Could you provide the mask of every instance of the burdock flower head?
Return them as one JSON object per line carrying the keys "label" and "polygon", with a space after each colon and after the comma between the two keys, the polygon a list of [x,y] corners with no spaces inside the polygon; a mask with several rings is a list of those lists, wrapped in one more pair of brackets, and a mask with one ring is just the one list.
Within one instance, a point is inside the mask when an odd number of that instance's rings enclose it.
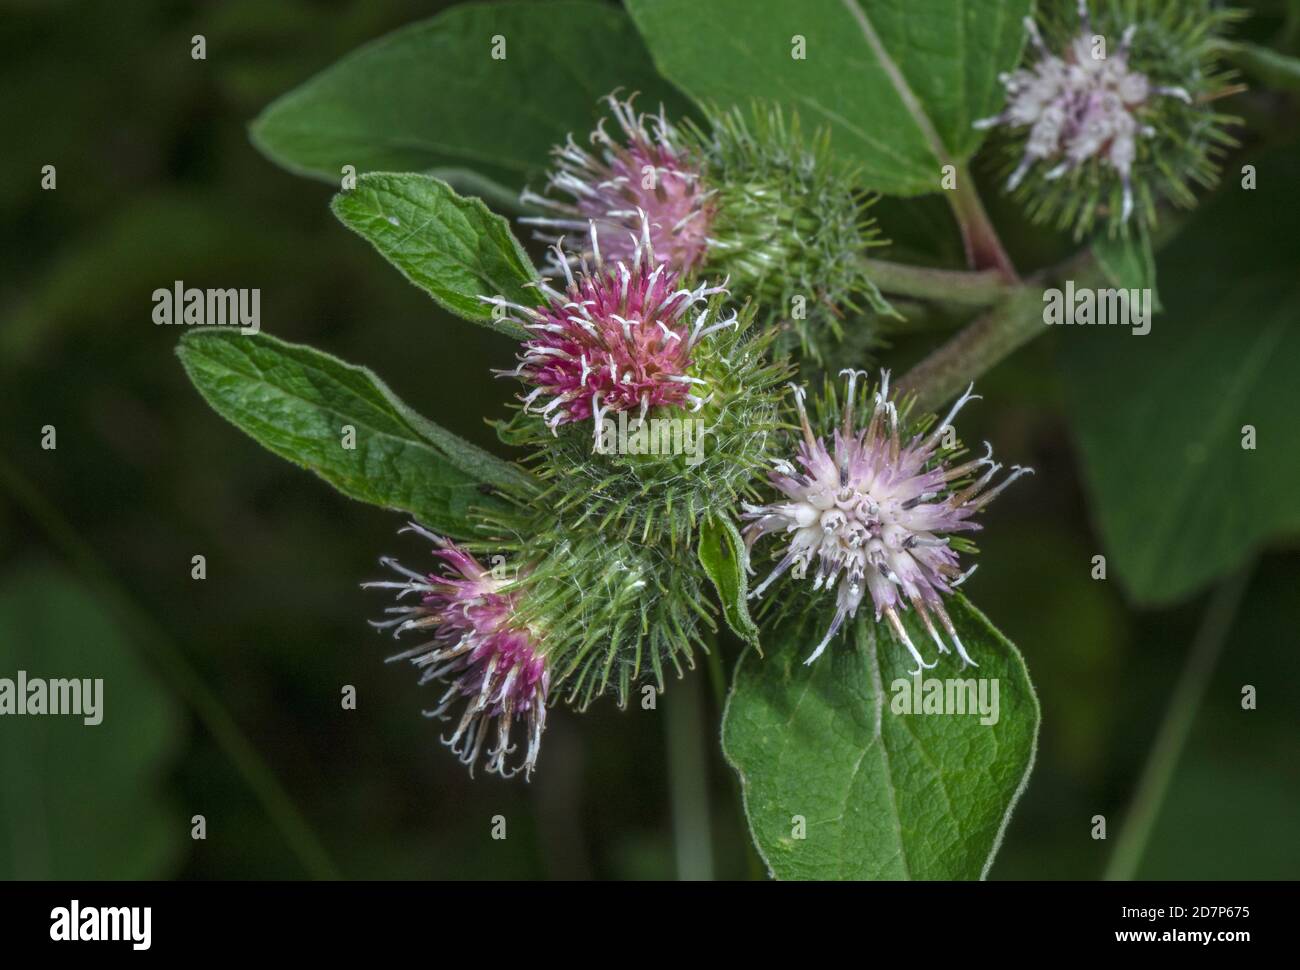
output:
{"label": "burdock flower head", "polygon": [[629,234],[626,256],[606,259],[595,222],[588,227],[594,266],[584,256],[576,274],[561,257],[557,263],[568,284],[561,293],[544,280],[538,284],[546,302],[535,308],[501,302],[499,298],[482,298],[513,311],[513,320],[529,332],[516,369],[500,373],[518,378],[534,389],[523,399],[525,409],[542,415],[553,432],[561,424],[592,419],[597,436],[603,414],[633,411],[644,417],[652,407],[685,405],[697,410],[702,403],[704,380],[689,373],[698,344],[716,331],[736,325],[736,316],[712,320],[708,297],[726,290],[703,283],[692,289],[680,285],[681,273],[656,260],[649,221],[642,215],[639,234]]}
{"label": "burdock flower head", "polygon": [[[1112,229],[1127,223],[1138,208],[1145,223],[1153,222],[1157,194],[1185,206],[1194,202],[1188,179],[1209,187],[1217,177],[1213,157],[1233,141],[1219,127],[1235,119],[1214,114],[1207,103],[1222,94],[1223,76],[1213,73],[1213,51],[1205,39],[1231,15],[1192,4],[1164,4],[1155,10],[1147,0],[1125,7],[1109,6],[1100,26],[1112,31],[1111,35],[1096,33],[1086,0],[1078,0],[1075,29],[1049,21],[1045,26],[1057,43],[1058,54],[1031,18],[1024,19],[1035,60],[1030,66],[1000,76],[1009,100],[1001,114],[975,122],[976,128],[1003,127],[1011,131],[1011,150],[1016,156],[1005,185],[1010,192],[1023,188],[1035,218],[1048,218],[1055,212],[1062,228],[1073,222],[1078,235],[1087,231],[1100,213],[1108,215]],[[1133,19],[1123,23],[1112,14],[1124,8]]]}
{"label": "burdock flower head", "polygon": [[[422,671],[419,683],[441,682],[447,685],[436,706],[425,716],[457,722],[444,741],[471,771],[486,749],[486,771],[507,777],[522,769],[528,778],[535,767],[545,723],[550,674],[537,632],[517,619],[517,594],[511,591],[512,582],[485,569],[474,557],[453,543],[412,523],[407,528],[431,541],[442,564],[439,572],[420,573],[406,568],[391,557],[380,562],[404,578],[400,581],[371,582],[363,585],[397,590],[398,605],[387,608],[388,618],[372,623],[377,629],[392,629],[395,638],[410,632],[425,642],[395,655],[389,661],[407,660]],[[512,768],[505,760],[517,750],[510,737],[516,720],[524,725],[523,755]]]}
{"label": "burdock flower head", "polygon": [[931,668],[910,639],[899,613],[912,606],[941,652],[949,651],[936,620],[965,664],[973,664],[942,602],[965,578],[957,553],[974,549],[956,534],[981,528],[971,519],[1012,482],[1031,470],[1017,466],[995,488],[987,488],[1002,466],[991,460],[991,449],[984,457],[953,464],[960,447],[945,442],[945,429],[972,395],[969,390],[958,400],[944,420],[931,427],[925,422],[908,438],[903,434],[898,406],[890,397],[887,371],[873,396],[868,424],[859,427],[854,409],[867,401],[856,385],[860,372],[850,371],[840,426],[833,431],[830,444],[813,433],[800,389],[796,398],[803,438],[796,456],[799,468],[781,459],[769,481],[786,498],[765,506],[745,506],[747,549],[766,533],[787,534],[788,550],[770,575],[750,594],[757,597],[787,570],[801,580],[815,561],[814,590],[838,586],[835,615],[825,636],[806,662],[814,662],[869,592],[877,620],[884,616],[920,668]]}
{"label": "burdock flower head", "polygon": [[625,259],[608,257],[594,222],[587,231],[591,250],[570,267],[557,243],[557,272],[564,275],[562,291],[545,278],[536,284],[542,301],[532,308],[486,296],[481,298],[509,311],[512,320],[527,333],[515,368],[498,374],[517,378],[527,387],[519,413],[499,431],[506,442],[531,449],[536,475],[551,486],[545,502],[557,511],[603,523],[608,533],[647,542],[664,533],[672,539],[689,537],[701,515],[715,508],[728,512],[766,464],[779,422],[780,383],[786,378],[786,365],[769,360],[770,334],[755,334],[753,307],[738,313],[728,309],[726,285],[684,284],[681,272],[659,259],[648,219],[642,214]]}
{"label": "burdock flower head", "polygon": [[636,237],[629,238],[629,229],[635,230],[640,213],[646,213],[655,250],[682,274],[694,269],[705,253],[712,214],[708,190],[703,187],[697,162],[689,156],[661,108],[657,117],[638,113],[633,106],[635,95],[620,101],[616,92],[604,98],[622,134],[616,138],[604,130],[608,119],[602,118],[590,139],[595,152],[580,147],[569,134],[566,144],[554,150],[556,165],[548,180],[548,189],[571,198],[571,202],[525,190],[520,201],[545,209],[551,215],[522,218],[522,222],[540,227],[544,237],[554,242],[567,231],[584,234],[592,224],[591,249],[600,248],[609,259],[635,262]]}
{"label": "burdock flower head", "polygon": [[893,312],[867,276],[864,256],[869,248],[883,244],[867,211],[873,199],[858,187],[854,173],[834,160],[826,130],[806,140],[795,117],[787,121],[778,109],[755,105],[751,115],[738,110],[709,113],[704,127],[689,122],[677,127],[664,116],[638,114],[631,100],[605,99],[622,133],[611,137],[603,120],[591,136],[595,155],[570,140],[554,150],[556,165],[548,180],[546,195],[524,192],[523,201],[548,213],[521,220],[538,227],[540,237],[556,242],[561,232],[572,229],[569,252],[557,250],[557,261],[591,259],[597,249],[608,259],[633,262],[642,222],[648,223],[653,256],[688,280],[700,275],[727,279],[738,302],[754,301],[764,324],[782,328],[781,350],[798,346],[816,361],[842,336],[841,319],[865,302],[878,312]]}

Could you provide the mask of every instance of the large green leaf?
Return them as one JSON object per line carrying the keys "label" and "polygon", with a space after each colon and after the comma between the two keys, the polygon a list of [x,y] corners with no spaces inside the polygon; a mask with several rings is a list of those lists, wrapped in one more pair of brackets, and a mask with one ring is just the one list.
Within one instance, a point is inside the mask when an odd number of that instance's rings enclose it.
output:
{"label": "large green leaf", "polygon": [[[1292,149],[1255,159],[1259,188],[1245,191],[1234,177],[1158,258],[1165,310],[1145,336],[1135,337],[1127,327],[1067,327],[1058,334],[1070,412],[1100,532],[1113,573],[1137,602],[1160,603],[1183,597],[1222,574],[1239,567],[1257,546],[1279,533],[1300,531],[1300,422],[1296,362],[1300,360],[1300,279],[1295,270],[1294,241],[1300,234],[1300,212],[1290,194],[1300,182],[1300,160]],[[1256,449],[1242,448],[1247,424],[1255,429]]]}
{"label": "large green leaf", "polygon": [[[472,509],[500,505],[497,489],[520,493],[533,488],[529,479],[515,467],[458,438],[412,411],[367,369],[347,364],[312,348],[287,343],[263,334],[254,335],[196,330],[184,336],[177,351],[188,374],[205,399],[218,412],[275,454],[316,473],[344,494],[367,503],[408,512],[432,528],[458,536],[471,535],[476,528]],[[355,427],[354,448],[344,447],[344,427]]]}
{"label": "large green leaf", "polygon": [[[698,101],[724,104],[743,103],[755,98],[782,102],[799,112],[807,123],[831,126],[835,149],[860,163],[863,180],[886,194],[916,195],[940,190],[941,165],[965,161],[981,143],[973,121],[998,112],[1004,95],[996,75],[1013,67],[1019,57],[1030,0],[723,0],[713,0],[704,8],[695,0],[628,0],[629,8],[662,72]],[[795,58],[795,37],[805,39],[805,58]]]}
{"label": "large green leaf", "polygon": [[20,669],[32,680],[102,680],[98,725],[72,714],[4,714],[0,728],[0,878],[85,880],[162,878],[172,874],[184,850],[187,817],[165,793],[165,769],[179,742],[182,724],[178,707],[151,671],[142,664],[113,616],[68,573],[46,567],[8,575],[0,585],[0,676],[15,683]]}
{"label": "large green leaf", "polygon": [[[922,714],[901,712],[902,686],[912,688],[910,657],[887,626],[861,620],[853,626],[849,642],[838,641],[810,667],[803,664],[830,618],[816,611],[765,636],[766,659],[749,650],[738,664],[724,719],[723,742],[726,755],[741,776],[747,817],[758,848],[774,877],[790,879],[975,879],[986,875],[1014,805],[1026,783],[1035,756],[1039,706],[1021,656],[982,615],[960,596],[948,600],[949,613],[977,667],[964,670],[953,654],[945,654],[926,679],[985,679],[986,701],[997,683],[997,720],[984,725],[979,714]],[[911,610],[906,623],[913,642],[936,651]]]}
{"label": "large green leaf", "polygon": [[[617,88],[641,92],[645,105],[653,111],[663,99],[671,113],[680,113],[682,102],[655,73],[642,43],[623,11],[612,5],[581,0],[465,3],[372,42],[270,105],[252,125],[253,141],[272,159],[289,170],[338,182],[344,165],[353,165],[358,172],[468,169],[516,191],[549,166],[549,149],[572,133],[582,139],[602,112],[597,100]],[[495,37],[505,39],[505,58],[492,57]]]}
{"label": "large green leaf", "polygon": [[418,174],[371,173],[360,178],[355,189],[336,195],[331,207],[338,218],[368,241],[411,282],[423,289],[449,311],[517,338],[525,336],[524,330],[497,315],[480,297],[499,297],[529,306],[537,301],[537,292],[524,286],[537,280],[536,270],[505,219],[491,212],[480,199],[459,197],[444,181]]}

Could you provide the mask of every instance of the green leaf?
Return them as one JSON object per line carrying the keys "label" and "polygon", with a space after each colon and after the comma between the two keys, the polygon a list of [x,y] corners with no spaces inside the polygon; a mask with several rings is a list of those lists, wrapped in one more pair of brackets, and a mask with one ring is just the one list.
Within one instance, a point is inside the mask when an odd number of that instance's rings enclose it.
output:
{"label": "green leaf", "polygon": [[113,615],[69,573],[51,568],[33,568],[8,575],[0,586],[0,674],[16,692],[18,671],[25,671],[28,680],[99,680],[99,724],[89,725],[77,714],[3,714],[0,738],[0,878],[35,880],[154,879],[172,875],[185,849],[185,817],[165,791],[165,773],[181,739],[182,719],[177,705],[149,668],[141,662]]}
{"label": "green leaf", "polygon": [[[725,105],[746,103],[755,98],[780,102],[798,111],[809,126],[830,125],[835,149],[860,164],[863,182],[887,194],[916,195],[940,190],[941,165],[963,163],[979,146],[983,134],[971,127],[975,120],[998,113],[1005,96],[997,73],[1013,68],[1020,55],[1029,0],[743,0],[712,0],[704,17],[696,0],[628,0],[628,7],[663,74],[698,101]],[[797,38],[805,39],[804,58],[795,58]]]}
{"label": "green leaf", "polygon": [[[517,468],[460,439],[410,410],[371,372],[305,346],[286,343],[264,334],[250,335],[211,331],[192,331],[184,336],[177,350],[184,367],[201,394],[215,410],[275,454],[311,470],[347,496],[375,505],[408,512],[430,528],[456,536],[472,535],[479,526],[472,510],[503,507],[497,490],[519,494],[533,490],[531,480]],[[355,428],[355,448],[344,447],[345,425]]]}
{"label": "green leaf", "polygon": [[[1274,536],[1300,531],[1300,428],[1295,363],[1300,357],[1300,278],[1296,275],[1295,239],[1300,237],[1300,212],[1291,196],[1300,179],[1300,161],[1292,148],[1255,158],[1259,188],[1247,191],[1234,178],[1158,257],[1166,311],[1141,338],[1125,327],[1062,327],[1058,336],[1067,403],[1103,545],[1112,572],[1135,601],[1157,605],[1185,597],[1217,577],[1240,567],[1256,548]],[[1244,447],[1248,425],[1254,429],[1255,449]]]}
{"label": "green leaf", "polygon": [[[550,149],[572,133],[581,139],[602,113],[598,100],[617,88],[640,92],[647,109],[665,102],[671,115],[682,113],[682,100],[656,75],[643,45],[625,14],[612,4],[571,0],[463,4],[369,43],[270,105],[251,126],[253,141],[271,159],[291,171],[339,183],[343,165],[353,165],[358,172],[468,169],[516,192],[550,165]],[[504,58],[493,58],[494,37],[505,39]]]}
{"label": "green leaf", "polygon": [[746,602],[748,586],[744,565],[745,555],[743,539],[730,519],[722,516],[710,516],[702,523],[698,553],[701,564],[716,588],[725,618],[734,633],[757,648],[760,632],[750,617]]}
{"label": "green leaf", "polygon": [[[748,650],[738,664],[724,717],[723,744],[727,758],[741,776],[747,818],[756,844],[774,877],[785,879],[974,879],[986,876],[1014,806],[1026,784],[1035,756],[1040,707],[1019,652],[965,599],[957,595],[946,602],[952,621],[978,667],[963,669],[953,654],[943,654],[924,680],[983,680],[987,715],[907,712],[901,705],[913,687],[911,658],[886,625],[861,619],[809,667],[803,663],[823,633],[830,611],[811,611],[765,637],[769,653],[765,660]],[[913,642],[936,650],[911,610],[904,617]],[[991,718],[994,683],[997,687],[996,722]]]}
{"label": "green leaf", "polygon": [[1106,279],[1112,286],[1123,289],[1150,289],[1152,294],[1152,306],[1155,311],[1162,310],[1156,283],[1157,275],[1155,258],[1148,231],[1142,228],[1123,236],[1112,238],[1101,236],[1092,242],[1091,251]]}
{"label": "green leaf", "polygon": [[336,195],[331,206],[337,218],[366,239],[411,282],[430,294],[439,305],[461,317],[485,325],[518,339],[527,335],[519,326],[494,316],[492,307],[478,297],[494,296],[525,305],[536,304],[537,292],[524,286],[537,279],[537,272],[504,218],[493,213],[477,198],[461,198],[445,183],[426,175],[374,173],[359,177],[356,188]]}

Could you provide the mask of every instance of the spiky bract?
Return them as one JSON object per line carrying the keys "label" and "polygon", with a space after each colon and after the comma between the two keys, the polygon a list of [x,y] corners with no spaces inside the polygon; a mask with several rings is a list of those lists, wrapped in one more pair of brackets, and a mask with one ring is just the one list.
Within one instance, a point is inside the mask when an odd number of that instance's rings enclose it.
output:
{"label": "spiky bract", "polygon": [[769,462],[781,423],[782,382],[789,376],[788,364],[770,361],[771,333],[757,334],[751,307],[735,315],[725,309],[725,294],[711,297],[707,318],[732,321],[695,346],[688,371],[697,397],[692,403],[604,413],[583,422],[553,426],[524,407],[498,431],[505,442],[529,448],[533,473],[546,487],[538,502],[560,512],[574,527],[591,528],[604,535],[642,543],[690,544],[700,518],[711,511],[728,511],[742,498],[754,496],[753,486]]}
{"label": "spiky bract", "polygon": [[835,356],[846,325],[870,328],[869,308],[876,313],[895,313],[866,273],[865,258],[871,249],[885,244],[869,211],[876,198],[859,187],[855,172],[837,160],[831,151],[829,129],[805,135],[797,116],[786,117],[778,107],[755,104],[748,113],[739,108],[709,113],[705,126],[687,122],[684,129],[692,154],[699,159],[713,209],[708,246],[701,264],[704,271],[727,278],[736,300],[753,300],[760,308],[760,323],[781,328],[777,352],[796,350],[819,366]]}

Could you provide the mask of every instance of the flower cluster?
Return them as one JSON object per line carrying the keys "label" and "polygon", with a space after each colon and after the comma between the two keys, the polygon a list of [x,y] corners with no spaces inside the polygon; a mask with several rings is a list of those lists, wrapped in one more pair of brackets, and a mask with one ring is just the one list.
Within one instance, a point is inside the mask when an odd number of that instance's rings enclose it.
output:
{"label": "flower cluster", "polygon": [[856,174],[837,162],[829,150],[829,131],[805,139],[796,118],[788,122],[777,108],[755,108],[751,119],[738,110],[711,113],[705,128],[689,123],[676,128],[661,111],[655,117],[637,113],[632,99],[606,98],[622,138],[609,135],[604,118],[589,138],[599,153],[591,154],[570,139],[553,151],[557,164],[548,179],[546,195],[526,191],[521,200],[548,213],[520,220],[539,228],[539,237],[556,243],[558,232],[578,231],[576,250],[556,250],[557,264],[604,254],[606,259],[634,260],[643,221],[658,258],[683,277],[727,278],[737,300],[757,303],[763,324],[781,329],[780,353],[797,349],[819,364],[843,336],[840,319],[864,303],[880,314],[894,312],[867,277],[864,253],[883,243],[866,211],[874,200],[857,186]]}
{"label": "flower cluster", "polygon": [[813,589],[832,589],[841,578],[834,617],[827,632],[806,663],[816,660],[869,592],[877,620],[884,616],[920,668],[930,668],[904,628],[900,612],[912,606],[941,653],[949,650],[934,623],[937,618],[963,662],[973,665],[942,602],[965,578],[951,536],[980,528],[971,518],[1028,469],[1017,466],[996,487],[987,488],[1000,469],[989,455],[952,465],[944,459],[953,452],[942,444],[945,429],[972,395],[968,390],[935,428],[903,436],[898,404],[890,398],[887,371],[873,397],[868,422],[860,426],[856,417],[858,372],[847,370],[848,386],[840,426],[833,431],[830,444],[813,434],[800,389],[795,396],[803,438],[794,464],[779,459],[769,481],[784,497],[782,501],[745,508],[747,550],[765,534],[779,533],[790,536],[783,559],[751,595],[757,597],[788,570],[801,580],[816,560]]}

